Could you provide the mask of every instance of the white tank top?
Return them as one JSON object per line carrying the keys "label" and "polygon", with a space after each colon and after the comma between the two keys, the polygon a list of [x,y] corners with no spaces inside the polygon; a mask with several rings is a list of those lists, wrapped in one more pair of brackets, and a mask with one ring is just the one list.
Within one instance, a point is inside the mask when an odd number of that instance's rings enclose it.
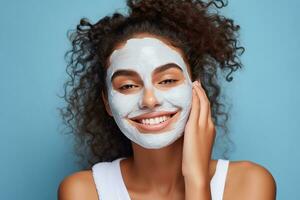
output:
{"label": "white tank top", "polygon": [[[99,200],[130,200],[130,197],[125,185],[124,181],[122,177],[120,165],[120,160],[125,159],[125,157],[115,159],[115,160],[111,162],[100,162],[95,164],[92,168],[92,172],[98,195]],[[215,174],[213,176],[210,183],[212,198],[212,200],[222,200],[223,196],[228,167],[229,161],[227,160],[219,159],[217,162]]]}

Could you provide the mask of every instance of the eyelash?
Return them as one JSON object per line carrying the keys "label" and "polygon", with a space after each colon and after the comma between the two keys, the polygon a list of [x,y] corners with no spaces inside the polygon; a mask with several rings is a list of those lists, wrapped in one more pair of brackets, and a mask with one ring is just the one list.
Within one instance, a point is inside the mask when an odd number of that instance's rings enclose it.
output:
{"label": "eyelash", "polygon": [[138,87],[138,86],[131,84],[127,84],[122,86],[118,89],[123,90],[132,89],[134,87]]}
{"label": "eyelash", "polygon": [[[135,87],[139,87],[138,86],[131,84],[127,84],[122,86],[118,89],[122,90],[126,90],[131,89]],[[173,79],[167,79],[165,80],[162,81],[158,83],[160,84],[171,84],[175,82],[177,82],[177,80]]]}
{"label": "eyelash", "polygon": [[163,83],[168,84],[170,84],[178,81],[174,79],[167,79],[165,80],[160,82],[159,84]]}

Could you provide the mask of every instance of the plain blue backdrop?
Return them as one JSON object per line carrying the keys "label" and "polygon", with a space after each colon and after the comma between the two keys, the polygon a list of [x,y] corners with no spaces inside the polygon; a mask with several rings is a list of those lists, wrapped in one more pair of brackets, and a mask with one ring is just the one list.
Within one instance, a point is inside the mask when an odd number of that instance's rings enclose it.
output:
{"label": "plain blue backdrop", "polygon": [[[81,17],[88,17],[93,22],[108,14],[112,14],[116,9],[124,12],[125,4],[124,0],[109,1],[93,0],[57,0],[45,1],[31,0],[25,1],[9,0],[1,0],[0,13],[0,68],[0,136],[0,199],[18,200],[25,199],[32,200],[37,199],[41,200],[56,199],[57,187],[63,178],[79,169],[75,162],[75,157],[72,151],[72,138],[63,136],[60,132],[62,128],[62,123],[56,108],[64,103],[56,96],[63,93],[62,85],[66,77],[65,68],[66,64],[63,58],[64,53],[70,46],[66,36],[67,30],[75,28]],[[300,69],[299,63],[300,49],[300,37],[299,16],[300,1],[295,0],[283,1],[253,1],[229,0],[229,5],[223,12],[241,26],[241,44],[246,47],[246,51],[242,58],[244,69],[234,75],[233,82],[225,84],[227,99],[232,105],[230,128],[231,137],[236,146],[230,160],[249,160],[259,163],[267,168],[272,173],[276,180],[278,189],[278,200],[299,200],[300,176],[299,135]]]}

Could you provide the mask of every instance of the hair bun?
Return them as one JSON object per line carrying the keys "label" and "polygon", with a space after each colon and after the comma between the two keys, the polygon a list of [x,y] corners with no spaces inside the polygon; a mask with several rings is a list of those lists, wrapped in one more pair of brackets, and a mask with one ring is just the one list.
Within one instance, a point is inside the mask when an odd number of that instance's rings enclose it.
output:
{"label": "hair bun", "polygon": [[170,10],[175,7],[179,7],[181,3],[180,2],[182,1],[174,0],[127,0],[127,5],[129,9],[129,15],[134,18],[136,17],[141,18],[161,18],[162,16],[167,17]]}
{"label": "hair bun", "polygon": [[[128,11],[129,17],[136,19],[149,19],[161,24],[167,25],[173,28],[175,32],[184,30],[188,30],[189,34],[193,32],[195,33],[203,30],[195,30],[195,27],[200,27],[196,24],[202,24],[207,21],[208,13],[208,7],[217,3],[213,0],[206,3],[200,0],[127,0]],[[179,26],[181,30],[177,30]]]}

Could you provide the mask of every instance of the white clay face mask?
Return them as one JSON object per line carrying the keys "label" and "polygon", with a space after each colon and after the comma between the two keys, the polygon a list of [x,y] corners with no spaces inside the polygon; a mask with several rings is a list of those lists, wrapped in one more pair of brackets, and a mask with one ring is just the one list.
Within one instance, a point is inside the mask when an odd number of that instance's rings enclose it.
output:
{"label": "white clay face mask", "polygon": [[[183,133],[190,111],[192,99],[192,82],[189,76],[186,65],[181,55],[166,44],[160,40],[152,37],[146,37],[144,38],[135,38],[129,39],[123,47],[114,51],[110,57],[110,65],[107,70],[106,82],[108,91],[108,101],[113,116],[118,126],[125,136],[137,144],[145,148],[152,149],[156,149],[164,147],[172,143],[180,137]],[[177,116],[177,120],[168,125],[171,127],[164,131],[159,131],[143,133],[137,127],[127,120],[148,113],[162,111],[169,112],[179,111],[179,115]],[[155,87],[152,82],[152,75],[154,70],[158,67],[169,63],[173,63],[180,67],[184,77],[184,81],[178,85],[172,87],[167,90],[162,90]],[[114,73],[119,70],[128,70],[135,71],[140,77],[143,82],[143,86],[138,92],[127,94],[122,93],[113,88],[111,79]],[[146,108],[141,105],[144,95],[145,88],[152,90],[154,96],[159,104],[155,108],[151,109]],[[164,118],[156,118],[154,119],[144,119],[143,123],[156,123]]]}

